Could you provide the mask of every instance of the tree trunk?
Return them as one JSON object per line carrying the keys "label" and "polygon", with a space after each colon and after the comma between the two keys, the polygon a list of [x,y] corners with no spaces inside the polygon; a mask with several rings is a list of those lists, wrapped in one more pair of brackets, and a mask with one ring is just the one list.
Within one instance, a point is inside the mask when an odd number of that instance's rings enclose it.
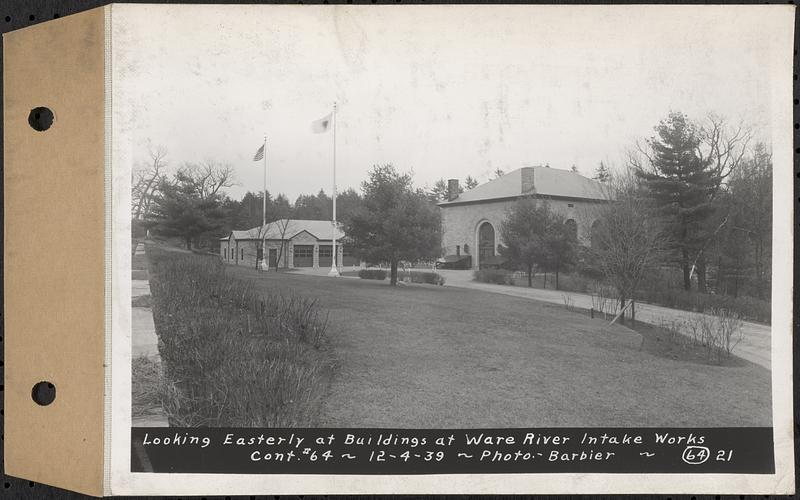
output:
{"label": "tree trunk", "polygon": [[391,260],[390,284],[390,285],[394,286],[397,284],[398,264],[397,259]]}
{"label": "tree trunk", "polygon": [[527,276],[528,278],[528,286],[529,288],[532,287],[533,270],[533,266],[529,265],[528,268]]}
{"label": "tree trunk", "polygon": [[696,270],[698,278],[698,291],[702,293],[707,293],[706,274],[706,263],[704,257],[700,257],[697,262]]}
{"label": "tree trunk", "polygon": [[624,325],[625,323],[625,314],[624,309],[626,301],[625,294],[623,291],[621,294],[620,292],[620,309],[621,313],[620,318],[620,324]]}
{"label": "tree trunk", "polygon": [[543,283],[543,289],[546,289],[547,281],[547,272],[544,272]]}
{"label": "tree trunk", "polygon": [[559,290],[559,272],[560,271],[556,270],[555,275],[555,289],[558,290]]}
{"label": "tree trunk", "polygon": [[191,238],[185,238],[185,241],[187,250],[192,250],[192,242]]}
{"label": "tree trunk", "polygon": [[685,246],[682,250],[682,256],[681,263],[683,272],[684,286],[684,291],[690,291],[691,287],[690,267],[689,263],[688,254],[688,250]]}

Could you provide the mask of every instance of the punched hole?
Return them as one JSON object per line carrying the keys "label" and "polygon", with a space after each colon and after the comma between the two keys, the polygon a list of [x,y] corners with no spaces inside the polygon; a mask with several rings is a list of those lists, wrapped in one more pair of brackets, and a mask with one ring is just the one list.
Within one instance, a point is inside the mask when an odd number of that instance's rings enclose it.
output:
{"label": "punched hole", "polygon": [[35,130],[40,131],[44,131],[50,128],[54,120],[54,114],[48,107],[37,107],[32,109],[28,118],[29,125]]}
{"label": "punched hole", "polygon": [[46,406],[50,404],[55,400],[56,394],[56,388],[51,382],[43,381],[34,385],[32,391],[32,397],[33,401],[42,406]]}

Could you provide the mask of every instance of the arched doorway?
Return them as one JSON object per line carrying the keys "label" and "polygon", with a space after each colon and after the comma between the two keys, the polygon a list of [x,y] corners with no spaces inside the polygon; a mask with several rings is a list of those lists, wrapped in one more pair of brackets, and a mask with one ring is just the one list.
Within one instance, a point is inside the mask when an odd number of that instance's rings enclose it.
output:
{"label": "arched doorway", "polygon": [[479,251],[478,260],[479,267],[483,263],[485,258],[491,257],[495,257],[495,231],[492,225],[488,222],[484,222],[479,226],[478,235],[478,247]]}

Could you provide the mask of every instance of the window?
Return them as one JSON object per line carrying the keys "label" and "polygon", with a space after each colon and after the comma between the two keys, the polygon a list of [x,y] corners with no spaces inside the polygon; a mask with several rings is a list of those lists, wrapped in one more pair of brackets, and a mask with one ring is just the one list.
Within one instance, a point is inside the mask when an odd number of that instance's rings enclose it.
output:
{"label": "window", "polygon": [[228,251],[227,247],[225,248],[224,249],[223,256],[226,261],[228,257],[227,251]]}
{"label": "window", "polygon": [[569,208],[573,208],[574,206],[574,204],[570,203],[568,205]]}
{"label": "window", "polygon": [[331,259],[332,257],[332,246],[330,245],[320,245],[319,248],[319,257],[320,259],[325,258]]}
{"label": "window", "polygon": [[244,248],[242,248],[241,251],[241,260],[244,260]]}
{"label": "window", "polygon": [[295,258],[313,258],[313,245],[295,245],[293,252]]}

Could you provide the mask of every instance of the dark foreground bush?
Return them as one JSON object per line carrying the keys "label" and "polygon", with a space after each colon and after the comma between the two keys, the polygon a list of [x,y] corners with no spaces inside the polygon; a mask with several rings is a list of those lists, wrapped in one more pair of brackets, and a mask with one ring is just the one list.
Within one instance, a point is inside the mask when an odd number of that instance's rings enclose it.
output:
{"label": "dark foreground bush", "polygon": [[275,294],[259,295],[247,282],[228,277],[218,258],[150,247],[148,251],[153,312],[165,379],[162,402],[172,426],[247,427],[314,426],[332,365],[329,349],[324,348],[327,318],[315,301],[300,297]]}
{"label": "dark foreground bush", "polygon": [[498,284],[513,284],[512,273],[506,270],[498,269],[482,269],[474,271],[474,279],[482,282]]}
{"label": "dark foreground bush", "polygon": [[380,269],[363,269],[358,272],[358,277],[362,279],[381,280],[385,280],[387,276],[387,271]]}
{"label": "dark foreground bush", "polygon": [[420,271],[406,271],[401,273],[401,279],[404,281],[408,281],[414,283],[418,283],[438,285],[444,285],[445,281],[445,278],[439,274],[434,272]]}

